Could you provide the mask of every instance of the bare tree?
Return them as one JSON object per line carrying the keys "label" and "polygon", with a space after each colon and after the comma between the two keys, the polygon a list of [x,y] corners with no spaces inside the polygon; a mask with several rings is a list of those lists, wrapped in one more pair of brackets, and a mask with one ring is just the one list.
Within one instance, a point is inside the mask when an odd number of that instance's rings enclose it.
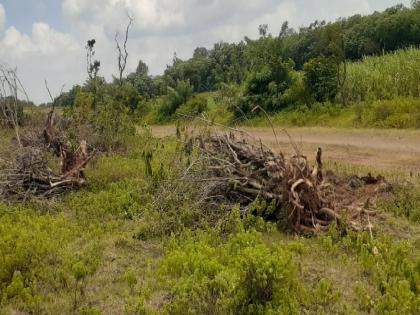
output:
{"label": "bare tree", "polygon": [[21,106],[19,99],[19,94],[23,94],[29,102],[26,92],[17,74],[17,70],[9,67],[5,65],[0,65],[0,107],[3,119],[5,124],[10,126],[14,128],[18,144],[21,148],[22,146],[19,129],[20,120]]}
{"label": "bare tree", "polygon": [[116,32],[115,38],[116,46],[117,44],[118,58],[119,81],[119,82],[122,86],[122,82],[123,74],[125,70],[127,62],[128,56],[127,48],[128,34],[131,26],[133,22],[133,18],[129,15],[127,15],[129,20],[125,32],[125,36],[122,48],[118,38],[119,36],[119,32]]}

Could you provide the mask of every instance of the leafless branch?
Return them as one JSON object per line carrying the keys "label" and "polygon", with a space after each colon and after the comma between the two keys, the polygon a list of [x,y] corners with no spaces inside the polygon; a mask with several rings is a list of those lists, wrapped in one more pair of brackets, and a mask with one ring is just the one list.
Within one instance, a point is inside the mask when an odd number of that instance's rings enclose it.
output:
{"label": "leafless branch", "polygon": [[127,15],[129,21],[126,28],[124,42],[123,41],[123,46],[122,48],[118,38],[119,36],[119,32],[116,32],[115,36],[115,40],[117,48],[118,54],[118,59],[119,81],[122,86],[122,82],[123,74],[125,70],[127,62],[128,56],[127,46],[128,38],[129,31],[134,19],[128,14]]}
{"label": "leafless branch", "polygon": [[19,114],[21,110],[19,102],[19,93],[23,93],[26,97],[28,99],[26,92],[21,82],[18,77],[16,69],[13,69],[5,65],[0,65],[0,105],[1,111],[3,118],[4,123],[14,128],[17,142],[20,147],[22,146],[19,129]]}
{"label": "leafless branch", "polygon": [[48,86],[47,80],[46,79],[44,80],[45,86],[50,97],[52,103],[53,102],[54,104],[54,100],[52,96],[52,95]]}
{"label": "leafless branch", "polygon": [[52,111],[54,111],[56,102],[59,97],[63,94],[63,89],[64,91],[65,84],[62,85],[59,96],[55,98],[53,98],[52,94],[49,88],[47,80],[46,79],[44,80],[45,86],[46,88],[52,103]]}

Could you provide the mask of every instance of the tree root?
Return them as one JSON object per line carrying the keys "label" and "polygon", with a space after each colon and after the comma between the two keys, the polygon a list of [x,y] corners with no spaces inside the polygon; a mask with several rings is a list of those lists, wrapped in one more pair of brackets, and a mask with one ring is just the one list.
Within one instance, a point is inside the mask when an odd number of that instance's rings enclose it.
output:
{"label": "tree root", "polygon": [[[87,182],[84,173],[84,169],[93,156],[88,154],[87,143],[82,140],[77,150],[72,150],[71,146],[68,142],[64,132],[59,127],[55,119],[54,108],[49,112],[47,119],[42,135],[42,140],[33,136],[24,137],[24,147],[16,151],[13,158],[8,167],[0,172],[0,196],[6,198],[11,198],[24,201],[34,196],[47,197],[51,197],[59,195],[67,191],[76,189],[85,186]],[[61,170],[59,174],[54,173],[49,167],[47,153],[49,150],[60,159]]]}
{"label": "tree root", "polygon": [[[338,201],[335,191],[335,184],[323,175],[322,151],[319,147],[316,153],[314,168],[308,163],[307,158],[298,152],[288,160],[282,153],[276,154],[265,146],[254,146],[245,139],[236,139],[234,133],[222,135],[213,135],[199,136],[194,139],[200,148],[202,155],[201,160],[207,161],[207,177],[217,181],[218,185],[212,185],[211,189],[207,189],[208,195],[206,199],[211,200],[213,196],[218,196],[217,203],[223,201],[222,195],[226,202],[238,203],[245,207],[257,199],[262,199],[268,202],[276,201],[276,209],[275,218],[285,217],[290,228],[299,233],[318,233],[326,231],[333,222],[339,227],[345,224],[350,227],[359,227],[359,223],[355,221],[345,223],[340,214],[343,207]],[[363,210],[357,212],[358,217],[366,215],[374,215],[373,211]],[[380,181],[379,177],[374,179],[370,175],[363,180],[368,183]]]}

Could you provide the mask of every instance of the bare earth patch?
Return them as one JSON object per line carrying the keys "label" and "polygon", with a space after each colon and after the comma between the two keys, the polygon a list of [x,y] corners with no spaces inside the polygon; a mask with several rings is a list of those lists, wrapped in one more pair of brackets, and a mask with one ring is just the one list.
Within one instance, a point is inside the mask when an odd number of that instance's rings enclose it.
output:
{"label": "bare earth patch", "polygon": [[[288,128],[287,132],[301,149],[301,151],[309,157],[314,156],[314,153],[318,147],[322,147],[325,160],[346,164],[369,167],[374,169],[399,171],[408,174],[413,173],[415,176],[420,174],[420,130],[391,130],[349,129],[323,128],[316,127],[314,128]],[[293,148],[291,144],[288,135],[279,128],[276,129],[277,139],[282,148],[278,148],[276,138],[271,128],[241,128],[252,136],[258,139],[276,151],[292,152]],[[152,131],[155,136],[161,137],[175,134],[175,126],[153,126]]]}

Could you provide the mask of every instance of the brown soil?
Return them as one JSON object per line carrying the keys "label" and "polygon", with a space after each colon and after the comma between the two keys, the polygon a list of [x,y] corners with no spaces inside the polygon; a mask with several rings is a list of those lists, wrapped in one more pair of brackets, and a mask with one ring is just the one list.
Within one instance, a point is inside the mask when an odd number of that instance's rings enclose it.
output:
{"label": "brown soil", "polygon": [[[348,129],[322,128],[317,127],[315,128],[288,128],[287,131],[302,151],[310,157],[314,156],[314,153],[318,147],[322,147],[325,160],[341,163],[367,167],[379,170],[393,170],[407,174],[412,173],[415,175],[420,175],[420,131],[414,130],[382,130]],[[273,132],[271,128],[242,128],[252,136],[261,140],[275,151],[292,152],[293,149],[288,136],[285,132],[280,129],[276,130],[277,137],[280,147],[279,149]],[[152,129],[154,134],[159,137],[175,134],[175,126],[154,126]]]}

